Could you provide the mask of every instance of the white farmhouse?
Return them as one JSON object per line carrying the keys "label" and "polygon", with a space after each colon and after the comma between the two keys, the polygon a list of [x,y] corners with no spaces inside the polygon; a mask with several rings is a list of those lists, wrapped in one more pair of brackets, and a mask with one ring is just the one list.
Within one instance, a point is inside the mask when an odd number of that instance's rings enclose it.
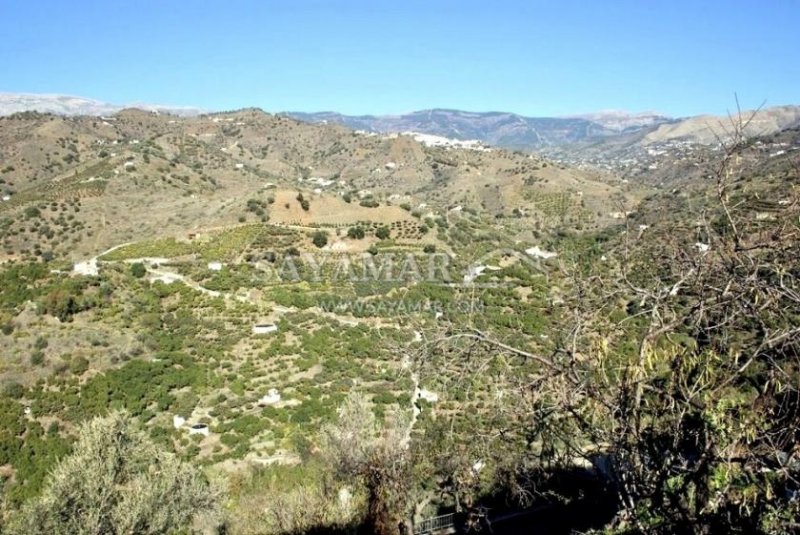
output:
{"label": "white farmhouse", "polygon": [[423,388],[417,391],[417,399],[424,400],[430,403],[434,403],[438,402],[439,398],[437,393],[427,390]]}
{"label": "white farmhouse", "polygon": [[281,396],[279,392],[275,388],[271,388],[266,395],[263,396],[258,402],[258,406],[265,406],[274,405],[281,401]]}
{"label": "white farmhouse", "polygon": [[96,258],[91,259],[83,262],[76,263],[73,268],[74,273],[81,275],[92,276],[97,276],[99,273],[99,271]]}
{"label": "white farmhouse", "polygon": [[264,324],[255,324],[252,329],[253,334],[267,334],[277,332],[278,329],[277,325],[270,323],[266,323]]}
{"label": "white farmhouse", "polygon": [[189,435],[193,435],[197,434],[205,436],[209,436],[210,432],[208,425],[200,423],[192,425],[189,429]]}

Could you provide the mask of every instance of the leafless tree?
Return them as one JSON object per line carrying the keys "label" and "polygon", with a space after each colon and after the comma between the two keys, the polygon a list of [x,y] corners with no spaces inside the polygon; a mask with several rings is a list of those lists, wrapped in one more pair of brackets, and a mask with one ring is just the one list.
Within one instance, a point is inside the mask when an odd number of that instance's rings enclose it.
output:
{"label": "leafless tree", "polygon": [[[606,253],[610,260],[589,269],[562,259],[559,273],[570,289],[561,308],[563,332],[551,334],[557,342],[549,347],[516,335],[513,340],[466,325],[444,324],[427,333],[414,365],[421,377],[437,377],[468,390],[478,385],[484,425],[474,429],[464,457],[445,433],[440,465],[449,471],[457,495],[473,475],[468,471],[482,445],[492,445],[479,454],[489,458],[492,450],[513,452],[510,459],[497,460],[522,472],[601,463],[619,497],[618,527],[647,532],[739,530],[743,532],[790,532],[797,529],[800,456],[797,446],[800,426],[800,350],[799,212],[796,194],[800,179],[790,165],[774,186],[752,179],[760,157],[752,152],[745,132],[753,118],[738,112],[720,134],[717,163],[709,168],[709,182],[695,185],[691,195],[701,201],[693,207],[667,205],[660,221],[629,220],[625,230]],[[534,482],[511,478],[521,498],[537,492]],[[662,196],[661,203],[682,202]],[[467,415],[449,415],[451,423]]]}
{"label": "leafless tree", "polygon": [[410,475],[409,450],[405,438],[408,432],[408,417],[403,413],[398,414],[387,424],[377,422],[369,400],[360,393],[351,393],[340,408],[335,422],[324,427],[322,431],[322,450],[335,470],[345,481],[362,483],[366,492],[366,510],[362,527],[365,533],[390,535],[400,533],[406,526],[408,493],[410,489]]}

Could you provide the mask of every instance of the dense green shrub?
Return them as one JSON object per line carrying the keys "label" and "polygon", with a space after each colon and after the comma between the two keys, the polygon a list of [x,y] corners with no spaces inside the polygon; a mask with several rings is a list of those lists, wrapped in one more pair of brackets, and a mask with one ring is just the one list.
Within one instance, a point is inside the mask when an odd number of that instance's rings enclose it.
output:
{"label": "dense green shrub", "polygon": [[320,230],[315,232],[312,236],[312,242],[316,247],[321,248],[328,244],[328,233]]}

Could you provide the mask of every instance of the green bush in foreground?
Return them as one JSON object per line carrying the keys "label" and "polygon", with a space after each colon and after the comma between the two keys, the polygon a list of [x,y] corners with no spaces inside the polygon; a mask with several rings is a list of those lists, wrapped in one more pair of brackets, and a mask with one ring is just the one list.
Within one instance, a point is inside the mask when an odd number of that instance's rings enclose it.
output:
{"label": "green bush in foreground", "polygon": [[50,477],[41,495],[31,500],[14,516],[7,532],[14,534],[112,534],[135,533],[148,534],[167,533],[186,528],[198,517],[215,518],[217,510],[217,495],[198,468],[180,461],[172,454],[160,449],[144,434],[134,428],[130,417],[124,413],[113,413],[108,416],[92,420],[82,427],[73,453],[61,461]]}

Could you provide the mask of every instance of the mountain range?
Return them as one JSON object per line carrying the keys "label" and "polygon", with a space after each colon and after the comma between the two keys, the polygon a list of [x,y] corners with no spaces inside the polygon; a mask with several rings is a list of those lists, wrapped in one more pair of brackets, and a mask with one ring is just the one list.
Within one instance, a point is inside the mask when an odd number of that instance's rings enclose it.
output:
{"label": "mountain range", "polygon": [[402,115],[380,116],[348,116],[332,112],[310,113],[290,112],[285,115],[308,122],[331,122],[341,124],[353,129],[379,133],[418,132],[457,139],[473,139],[504,148],[523,150],[576,143],[582,140],[614,136],[669,122],[673,119],[656,114],[646,114],[604,113],[571,117],[528,117],[506,112],[492,112],[480,113],[443,109],[434,109],[414,112]]}
{"label": "mountain range", "polygon": [[[9,534],[65,532],[63,520],[96,513],[96,481],[122,481],[112,491],[131,494],[139,524],[160,533],[151,505],[171,489],[194,515],[213,498],[191,499],[167,478],[213,482],[225,516],[180,520],[187,533],[269,534],[376,531],[363,517],[373,497],[405,492],[394,518],[416,514],[411,528],[491,510],[496,533],[524,533],[539,526],[563,533],[605,528],[625,497],[642,514],[643,532],[718,532],[789,533],[800,513],[797,501],[797,367],[800,285],[797,281],[800,127],[727,144],[728,151],[715,142],[728,134],[724,117],[671,118],[610,112],[565,118],[527,118],[509,114],[435,110],[396,117],[349,118],[334,114],[295,118],[251,108],[213,113],[153,106],[128,109],[72,96],[4,96],[11,114],[0,118],[0,523]],[[765,109],[748,124],[751,133],[797,124],[799,107]],[[786,529],[743,517],[741,496],[787,522]],[[636,518],[623,511],[608,530],[633,529]],[[27,529],[34,522],[17,514],[52,516],[52,527]],[[107,446],[121,436],[142,451]],[[152,479],[118,479],[119,467]],[[447,514],[460,504],[467,504],[463,516]],[[97,477],[85,459],[107,470]],[[489,143],[539,149],[504,150]],[[619,487],[616,473],[634,478]]]}
{"label": "mountain range", "polygon": [[[128,109],[106,116],[69,116],[31,112],[0,117],[0,243],[4,248],[0,257],[18,258],[38,246],[42,252],[80,257],[123,242],[150,237],[183,236],[193,228],[229,226],[253,214],[268,195],[276,201],[270,216],[272,222],[295,225],[351,225],[376,218],[383,224],[413,219],[412,211],[423,219],[470,211],[514,226],[524,221],[543,229],[555,224],[578,227],[614,222],[607,212],[610,200],[631,204],[642,194],[610,174],[558,165],[536,155],[452,142],[434,136],[358,133],[336,124],[313,124],[252,109],[185,117]],[[70,220],[58,220],[60,202],[79,202],[82,207]],[[22,215],[28,209],[40,211],[48,224],[34,229]],[[65,234],[44,239],[55,227]],[[298,205],[298,191],[306,203]],[[146,212],[146,217],[125,217]]]}
{"label": "mountain range", "polygon": [[83,97],[55,94],[17,93],[0,93],[0,117],[26,111],[34,111],[72,116],[81,115],[92,115],[96,116],[109,115],[124,109],[133,107],[145,110],[182,116],[189,116],[198,115],[203,112],[199,108],[132,103],[124,105],[119,105]]}
{"label": "mountain range", "polygon": [[[529,117],[507,112],[475,112],[447,109],[432,109],[397,115],[346,115],[335,112],[283,112],[276,115],[311,123],[336,124],[367,133],[391,134],[412,132],[458,140],[475,140],[490,145],[512,150],[537,151],[572,165],[593,165],[616,171],[629,169],[622,162],[636,161],[634,167],[639,170],[653,166],[652,153],[683,151],[686,145],[712,145],[725,135],[729,117],[708,115],[679,118],[670,117],[654,112],[632,113],[611,110],[566,117]],[[0,93],[0,116],[32,110],[70,116],[81,115],[108,115],[132,107],[155,112],[183,116],[198,116],[207,112],[199,108],[144,104],[118,105],[80,97],[60,95]],[[748,128],[747,135],[766,135],[800,125],[800,105],[787,105],[760,109]]]}

